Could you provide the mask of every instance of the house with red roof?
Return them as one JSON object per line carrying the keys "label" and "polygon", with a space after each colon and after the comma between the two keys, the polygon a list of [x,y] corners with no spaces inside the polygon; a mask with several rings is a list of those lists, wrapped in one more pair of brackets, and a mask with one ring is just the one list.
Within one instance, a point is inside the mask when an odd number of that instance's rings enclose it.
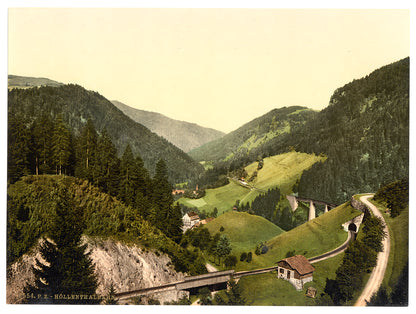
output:
{"label": "house with red roof", "polygon": [[313,273],[315,270],[308,260],[302,255],[298,255],[283,259],[276,264],[278,264],[277,271],[277,277],[288,281],[298,290],[302,290],[304,284],[308,282],[313,281]]}

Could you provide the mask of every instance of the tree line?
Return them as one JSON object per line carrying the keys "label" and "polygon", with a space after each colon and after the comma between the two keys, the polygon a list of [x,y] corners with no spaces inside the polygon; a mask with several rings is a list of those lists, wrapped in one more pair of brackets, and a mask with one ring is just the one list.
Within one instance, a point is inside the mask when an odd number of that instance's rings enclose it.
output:
{"label": "tree line", "polygon": [[259,195],[250,203],[242,204],[238,203],[238,210],[261,216],[265,218],[286,231],[290,230],[306,222],[308,218],[306,209],[300,206],[295,213],[292,211],[287,204],[288,203],[284,195],[281,195],[280,191],[277,187],[270,189],[266,192]]}
{"label": "tree line", "polygon": [[155,173],[152,178],[138,153],[135,157],[129,144],[125,148],[121,158],[118,157],[116,148],[105,129],[99,134],[96,130],[92,120],[88,119],[78,135],[74,135],[64,122],[60,115],[53,121],[47,114],[35,119],[30,125],[21,117],[9,114],[8,177],[9,184],[15,182],[24,175],[54,174],[59,175],[65,174],[88,180],[104,192],[116,197],[127,205],[136,209],[138,214],[158,228],[175,241],[179,243],[182,233],[182,214],[179,206],[173,204],[172,188],[168,176],[168,171],[165,160],[160,158],[155,167]]}
{"label": "tree line", "polygon": [[[30,132],[26,129],[31,129],[36,119],[38,123],[37,129],[48,128],[49,140],[53,139],[51,127],[60,116],[66,127],[70,130],[73,142],[80,135],[88,119],[92,120],[97,131],[101,134],[105,131],[112,141],[120,158],[125,148],[129,144],[134,155],[139,154],[152,177],[155,173],[155,166],[158,160],[163,157],[168,166],[169,179],[175,183],[188,181],[197,178],[203,171],[203,166],[193,160],[184,152],[163,138],[128,117],[108,100],[96,92],[88,91],[79,85],[70,84],[57,87],[46,86],[23,89],[14,88],[8,92],[8,117],[10,122],[14,124],[19,123],[21,136]],[[74,166],[61,170],[69,173],[74,172]],[[31,167],[31,173],[35,173],[33,161]],[[23,138],[19,143],[24,143]],[[53,171],[57,171],[54,166]],[[51,143],[43,143],[49,145]]]}
{"label": "tree line", "polygon": [[327,279],[324,292],[321,296],[321,301],[328,300],[325,294],[330,298],[329,304],[324,305],[343,305],[354,298],[355,293],[363,288],[365,274],[371,272],[372,268],[376,266],[377,262],[377,254],[383,250],[382,240],[385,238],[384,225],[380,218],[365,213],[362,226],[362,235],[351,243],[345,252],[342,263],[336,271],[336,275],[335,279]]}

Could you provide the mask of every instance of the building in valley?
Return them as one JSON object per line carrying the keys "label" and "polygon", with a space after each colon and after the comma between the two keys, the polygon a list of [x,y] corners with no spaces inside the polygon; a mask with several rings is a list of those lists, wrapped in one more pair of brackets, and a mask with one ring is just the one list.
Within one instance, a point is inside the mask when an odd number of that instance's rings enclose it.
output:
{"label": "building in valley", "polygon": [[193,227],[195,225],[200,222],[200,218],[197,213],[193,212],[188,212],[190,213],[185,214],[182,219],[183,221],[183,230],[184,232],[189,229]]}
{"label": "building in valley", "polygon": [[302,290],[304,284],[308,282],[313,281],[313,273],[315,270],[308,260],[302,255],[296,255],[282,260],[278,262],[277,277],[288,281],[298,290]]}

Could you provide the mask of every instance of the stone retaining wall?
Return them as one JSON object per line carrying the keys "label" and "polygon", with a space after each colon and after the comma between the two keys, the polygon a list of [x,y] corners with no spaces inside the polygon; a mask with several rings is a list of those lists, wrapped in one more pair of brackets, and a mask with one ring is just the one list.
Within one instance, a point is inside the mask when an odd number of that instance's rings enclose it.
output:
{"label": "stone retaining wall", "polygon": [[363,212],[369,211],[368,210],[367,206],[358,200],[354,199],[354,197],[352,197],[350,202],[352,207]]}

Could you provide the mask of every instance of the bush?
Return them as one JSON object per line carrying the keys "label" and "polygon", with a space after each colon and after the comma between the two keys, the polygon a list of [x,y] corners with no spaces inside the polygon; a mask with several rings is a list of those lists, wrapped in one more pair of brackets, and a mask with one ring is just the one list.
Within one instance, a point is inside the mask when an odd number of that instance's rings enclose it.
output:
{"label": "bush", "polygon": [[225,258],[224,263],[227,268],[229,268],[234,267],[237,263],[237,257],[234,255],[229,255]]}
{"label": "bush", "polygon": [[293,251],[288,251],[285,256],[285,258],[287,258],[291,257],[295,255],[295,250],[291,250]]}
{"label": "bush", "polygon": [[264,245],[263,245],[261,249],[261,254],[266,254],[267,253],[269,249],[268,246]]}
{"label": "bush", "polygon": [[245,252],[241,253],[240,257],[240,261],[243,261],[247,259],[247,254],[248,253]]}
{"label": "bush", "polygon": [[250,263],[252,260],[252,252],[250,252],[247,254],[247,258],[246,259],[247,263]]}
{"label": "bush", "polygon": [[256,247],[255,254],[257,255],[266,254],[268,251],[269,250],[268,246],[262,243],[261,243]]}

